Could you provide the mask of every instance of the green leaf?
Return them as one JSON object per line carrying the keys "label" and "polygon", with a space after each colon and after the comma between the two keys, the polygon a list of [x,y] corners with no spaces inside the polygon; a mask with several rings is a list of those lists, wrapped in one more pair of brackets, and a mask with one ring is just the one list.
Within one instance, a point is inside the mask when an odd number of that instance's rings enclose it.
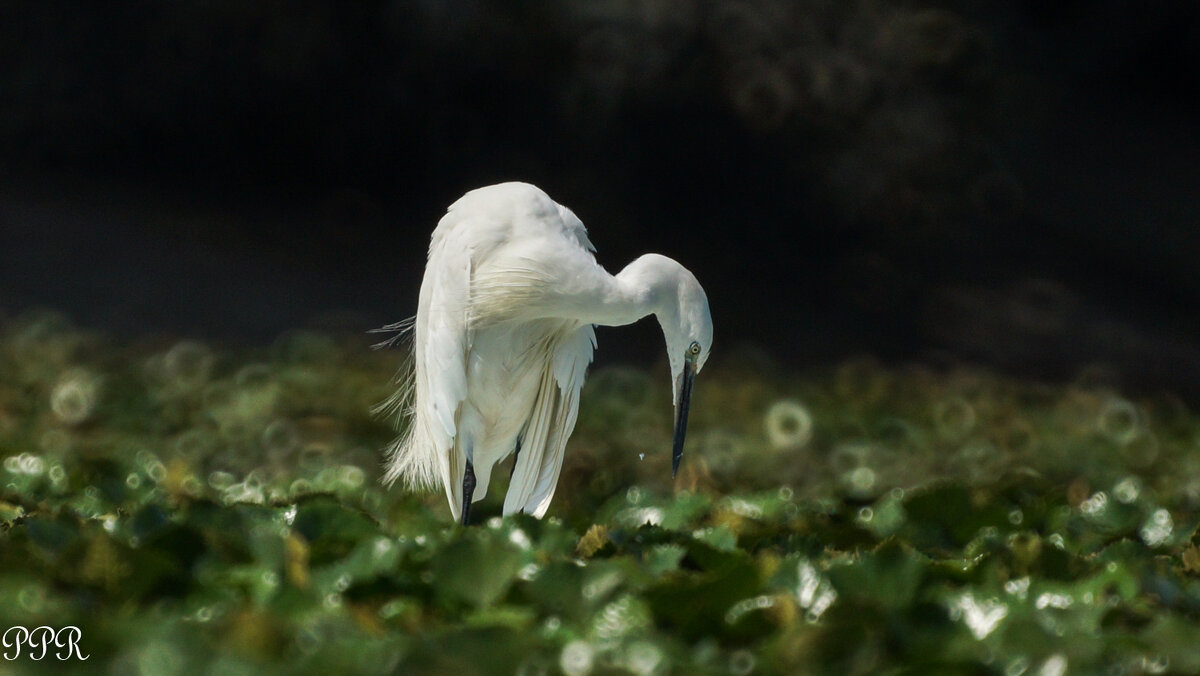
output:
{"label": "green leaf", "polygon": [[434,584],[439,597],[453,603],[465,603],[475,606],[491,605],[503,596],[511,585],[521,565],[521,555],[506,543],[475,533],[471,533],[441,549],[434,557],[431,563]]}
{"label": "green leaf", "polygon": [[830,567],[827,573],[841,599],[845,602],[876,606],[894,611],[904,608],[913,602],[924,579],[929,560],[893,538],[873,551],[865,553],[857,558]]}
{"label": "green leaf", "polygon": [[705,572],[668,578],[645,590],[645,598],[651,607],[658,622],[666,630],[675,631],[692,640],[708,635],[721,636],[734,630],[725,618],[731,607],[738,602],[757,595],[760,589],[760,580],[756,569],[748,557],[729,558],[724,564]]}

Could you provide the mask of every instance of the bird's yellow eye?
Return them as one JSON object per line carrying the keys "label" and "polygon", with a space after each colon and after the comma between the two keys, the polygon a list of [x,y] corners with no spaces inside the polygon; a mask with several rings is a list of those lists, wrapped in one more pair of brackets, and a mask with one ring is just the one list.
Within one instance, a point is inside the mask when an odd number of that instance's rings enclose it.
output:
{"label": "bird's yellow eye", "polygon": [[698,342],[693,341],[690,345],[688,349],[688,354],[694,357],[699,355],[701,348]]}

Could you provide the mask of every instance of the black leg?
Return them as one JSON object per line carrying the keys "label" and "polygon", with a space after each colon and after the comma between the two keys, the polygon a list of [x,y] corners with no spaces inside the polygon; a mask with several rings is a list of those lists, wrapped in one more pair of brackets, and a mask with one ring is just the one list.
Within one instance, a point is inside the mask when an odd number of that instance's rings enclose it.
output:
{"label": "black leg", "polygon": [[513,461],[512,466],[510,470],[510,483],[512,478],[515,473],[515,469],[519,458],[519,454],[521,449],[521,440],[522,439],[518,438],[515,449],[513,455]]}
{"label": "black leg", "polygon": [[473,494],[476,484],[476,478],[471,461],[467,459],[463,483],[463,502],[461,516],[461,522],[464,526],[468,524],[470,510]]}

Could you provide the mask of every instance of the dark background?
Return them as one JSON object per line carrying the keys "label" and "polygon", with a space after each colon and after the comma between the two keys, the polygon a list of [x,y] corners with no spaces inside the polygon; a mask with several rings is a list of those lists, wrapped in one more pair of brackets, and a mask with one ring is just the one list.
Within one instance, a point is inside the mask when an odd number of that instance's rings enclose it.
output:
{"label": "dark background", "polygon": [[[244,0],[106,3],[6,0],[0,4],[0,312],[10,316],[44,305],[121,339],[164,332],[233,343],[263,343],[290,327],[319,325],[360,331],[413,313],[428,236],[445,206],[469,188],[514,178],[536,183],[582,217],[611,272],[648,250],[673,256],[697,273],[711,297],[719,353],[747,343],[799,368],[866,352],[888,360],[962,358],[1030,376],[1065,378],[1092,362],[1113,364],[1128,384],[1200,393],[1200,206],[1200,105],[1200,3],[1179,1],[1029,1],[711,0],[438,1]],[[648,363],[662,355],[655,325],[604,332],[599,357]]]}

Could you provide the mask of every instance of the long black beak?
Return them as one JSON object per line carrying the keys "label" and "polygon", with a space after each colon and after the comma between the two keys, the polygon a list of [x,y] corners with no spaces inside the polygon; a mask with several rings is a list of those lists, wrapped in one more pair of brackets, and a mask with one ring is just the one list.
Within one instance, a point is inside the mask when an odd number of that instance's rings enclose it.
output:
{"label": "long black beak", "polygon": [[691,394],[696,373],[696,364],[689,359],[684,365],[683,371],[680,377],[681,381],[676,409],[673,444],[672,469],[672,477],[676,477],[683,453]]}

